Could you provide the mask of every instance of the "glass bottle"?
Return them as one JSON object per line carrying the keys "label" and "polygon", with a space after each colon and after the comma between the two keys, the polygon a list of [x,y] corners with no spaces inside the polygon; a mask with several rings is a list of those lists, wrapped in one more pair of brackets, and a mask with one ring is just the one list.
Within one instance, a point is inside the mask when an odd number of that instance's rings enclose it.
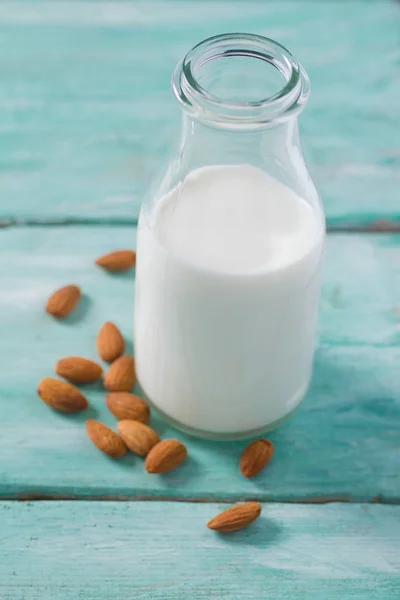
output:
{"label": "glass bottle", "polygon": [[199,436],[218,439],[248,438],[274,428],[292,414],[306,394],[311,376],[325,234],[323,208],[304,161],[299,138],[297,118],[309,96],[309,81],[305,71],[284,46],[264,37],[246,34],[225,34],[208,39],[194,47],[176,67],[171,85],[182,110],[182,132],[160,180],[152,189],[142,206],[138,227],[134,339],[137,376],[144,393],[151,405],[176,427]]}

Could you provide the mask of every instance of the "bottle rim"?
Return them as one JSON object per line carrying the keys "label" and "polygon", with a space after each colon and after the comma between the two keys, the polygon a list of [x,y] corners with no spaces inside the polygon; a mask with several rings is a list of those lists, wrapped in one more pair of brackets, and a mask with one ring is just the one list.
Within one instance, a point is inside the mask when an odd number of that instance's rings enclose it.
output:
{"label": "bottle rim", "polygon": [[[283,45],[269,38],[260,35],[241,33],[227,33],[211,37],[194,46],[177,65],[172,76],[172,88],[175,96],[186,113],[195,118],[214,126],[233,128],[261,128],[274,125],[301,111],[308,99],[310,86],[308,75],[303,67]],[[269,96],[255,100],[241,101],[232,101],[220,98],[203,87],[195,76],[203,66],[211,61],[234,56],[247,57],[268,62],[284,76],[284,83],[280,90]]]}

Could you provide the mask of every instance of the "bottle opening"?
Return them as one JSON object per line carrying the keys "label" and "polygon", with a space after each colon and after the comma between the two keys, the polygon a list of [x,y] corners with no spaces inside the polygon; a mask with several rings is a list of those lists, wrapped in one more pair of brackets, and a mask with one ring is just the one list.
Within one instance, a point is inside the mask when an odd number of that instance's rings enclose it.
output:
{"label": "bottle opening", "polygon": [[225,53],[221,58],[208,61],[198,66],[194,76],[200,87],[217,100],[224,103],[252,105],[265,101],[279,92],[286,83],[283,73],[268,62],[262,57],[247,54]]}
{"label": "bottle opening", "polygon": [[249,34],[224,34],[207,39],[193,48],[176,67],[173,77],[172,84],[174,93],[186,112],[214,126],[264,127],[276,123],[301,110],[306,102],[309,94],[309,82],[306,72],[285,47],[266,37]]}

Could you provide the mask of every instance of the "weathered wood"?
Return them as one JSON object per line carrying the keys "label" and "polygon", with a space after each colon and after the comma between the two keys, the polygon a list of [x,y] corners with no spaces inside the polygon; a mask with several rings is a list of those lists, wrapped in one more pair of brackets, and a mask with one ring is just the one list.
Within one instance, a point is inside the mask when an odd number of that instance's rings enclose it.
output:
{"label": "weathered wood", "polygon": [[1,534],[0,593],[2,600],[78,600],[113,600],[124,597],[128,600],[226,599],[233,600],[260,600],[266,598],[298,600],[398,600],[400,588],[400,508],[383,506],[352,506],[336,504],[324,506],[264,505],[260,519],[247,529],[233,534],[221,535],[207,529],[206,522],[224,507],[212,504],[164,503],[62,502],[16,503],[0,503]]}
{"label": "weathered wood", "polygon": [[398,27],[400,7],[391,0],[377,2],[332,0],[328,2],[302,0],[300,10],[298,0],[221,1],[209,2],[152,1],[148,2],[60,2],[0,2],[0,218],[40,218],[135,219],[146,188],[163,161],[178,120],[178,110],[170,91],[170,75],[178,59],[195,43],[218,32],[243,30],[265,34],[286,44],[308,69],[312,83],[311,100],[301,119],[306,156],[325,203],[329,222],[333,226],[371,224],[380,219],[399,220],[399,180],[398,105],[400,82],[398,75]]}
{"label": "weathered wood", "polygon": [[[208,443],[178,434],[156,418],[153,423],[163,437],[177,436],[188,444],[190,459],[187,464],[166,476],[151,476],[145,473],[141,459],[130,456],[114,463],[99,453],[85,437],[84,419],[96,417],[113,426],[116,421],[105,408],[103,390],[95,385],[85,388],[92,407],[87,415],[67,417],[53,412],[37,398],[35,389],[40,378],[52,374],[56,359],[69,354],[96,358],[95,335],[105,320],[115,320],[130,341],[132,324],[134,273],[111,276],[93,264],[97,256],[115,247],[135,247],[135,229],[127,227],[35,227],[0,230],[0,274],[2,285],[0,296],[0,423],[0,498],[47,494],[81,497],[111,497],[250,498],[286,500],[339,498],[368,501],[377,497],[390,501],[400,499],[399,444],[400,422],[399,333],[399,235],[331,235],[328,240],[320,324],[321,344],[317,352],[313,387],[305,404],[289,422],[271,436],[276,445],[276,453],[270,466],[258,477],[248,482],[240,475],[237,464],[243,443],[225,444]],[[64,321],[56,321],[44,312],[44,301],[53,289],[68,282],[80,284],[85,295],[79,312]]]}

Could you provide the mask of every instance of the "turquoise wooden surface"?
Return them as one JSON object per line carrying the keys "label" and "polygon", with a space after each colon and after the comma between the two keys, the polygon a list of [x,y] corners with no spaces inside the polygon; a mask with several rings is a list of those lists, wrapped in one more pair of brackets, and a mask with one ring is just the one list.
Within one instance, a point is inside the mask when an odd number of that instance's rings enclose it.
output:
{"label": "turquoise wooden surface", "polygon": [[[400,248],[400,234],[351,234],[357,229],[399,230],[399,42],[400,4],[390,0],[301,0],[134,1],[0,2],[0,225],[12,225],[0,230],[0,499],[0,577],[0,600],[51,600],[179,599],[280,600],[397,600],[400,595],[400,507],[374,503],[400,503]],[[152,421],[163,437],[181,437],[189,447],[190,461],[177,471],[161,477],[144,474],[142,460],[131,456],[117,462],[109,461],[86,440],[83,415],[68,418],[52,412],[39,401],[34,390],[40,377],[51,374],[56,358],[76,353],[95,358],[94,334],[105,320],[113,319],[131,341],[134,274],[111,277],[93,265],[94,257],[116,247],[135,247],[135,223],[144,191],[162,161],[180,115],[168,88],[171,69],[186,50],[204,37],[229,30],[243,30],[266,34],[286,44],[307,68],[312,81],[312,96],[301,120],[306,157],[324,199],[329,226],[348,233],[329,234],[313,386],[305,403],[289,422],[271,435],[277,450],[271,465],[253,481],[239,475],[236,462],[244,444],[209,443],[180,435],[156,418]],[[225,538],[206,529],[205,523],[228,502],[245,498],[268,500],[261,519],[249,529]],[[85,295],[78,312],[65,322],[55,322],[42,311],[45,298],[55,287],[71,282],[81,284]],[[89,414],[113,425],[99,386],[86,387],[92,407]],[[80,501],[15,502],[28,498],[76,498]],[[52,226],[53,221],[76,222],[77,226]]]}
{"label": "turquoise wooden surface", "polygon": [[169,89],[170,74],[177,61],[195,43],[218,32],[244,30],[268,35],[286,44],[307,67],[312,81],[312,96],[301,120],[306,154],[313,174],[322,193],[330,226],[372,225],[381,218],[399,222],[398,196],[400,155],[398,139],[400,80],[398,74],[400,6],[392,0],[368,1],[331,1],[299,0],[239,1],[195,2],[153,1],[147,2],[0,2],[0,219],[78,218],[85,220],[135,219],[146,187],[162,160],[178,119],[178,111]]}
{"label": "turquoise wooden surface", "polygon": [[[36,396],[36,385],[41,378],[52,374],[56,360],[67,355],[80,355],[96,358],[95,337],[104,320],[115,320],[128,339],[132,339],[134,272],[119,276],[110,276],[94,265],[94,259],[103,252],[116,247],[135,247],[134,227],[83,226],[11,228],[0,231],[0,254],[8,260],[0,261],[0,275],[4,290],[0,294],[0,352],[2,368],[0,383],[0,421],[3,425],[0,440],[0,497],[23,497],[27,495],[47,494],[79,497],[98,496],[212,498],[221,499],[249,497],[279,500],[342,498],[367,501],[378,496],[387,501],[400,500],[400,450],[399,305],[400,289],[399,234],[330,235],[328,239],[319,329],[320,345],[317,352],[313,386],[306,402],[290,422],[271,435],[277,450],[272,464],[259,479],[248,481],[239,474],[237,463],[243,444],[210,444],[178,434],[157,419],[153,422],[164,437],[177,436],[186,442],[192,459],[186,466],[165,477],[150,476],[144,472],[142,460],[130,456],[118,462],[109,461],[88,442],[83,425],[86,415],[65,417],[51,411]],[[53,288],[66,283],[78,283],[85,294],[81,311],[68,321],[56,321],[43,312],[45,300]],[[116,421],[104,406],[104,392],[99,385],[86,388],[93,410],[89,413],[114,426]]]}
{"label": "turquoise wooden surface", "polygon": [[400,508],[384,506],[355,506],[336,504],[321,507],[265,504],[259,520],[246,530],[226,536],[208,530],[204,524],[224,506],[216,504],[79,502],[42,502],[38,503],[1,503],[0,510],[2,529],[2,545],[0,551],[0,593],[2,600],[79,600],[114,600],[118,598],[129,600],[212,600],[259,600],[263,599],[320,600],[398,600],[400,587]]}

